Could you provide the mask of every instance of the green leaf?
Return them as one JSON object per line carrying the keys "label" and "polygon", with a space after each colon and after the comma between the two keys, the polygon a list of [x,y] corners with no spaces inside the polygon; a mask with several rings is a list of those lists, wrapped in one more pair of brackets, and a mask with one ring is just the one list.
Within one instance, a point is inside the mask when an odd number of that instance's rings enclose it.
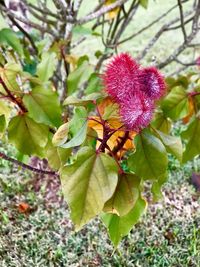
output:
{"label": "green leaf", "polygon": [[12,30],[8,28],[7,28],[0,30],[0,44],[6,44],[12,47],[14,51],[15,50],[20,56],[23,56],[23,48],[16,33]]}
{"label": "green leaf", "polygon": [[84,60],[75,70],[68,75],[67,85],[68,91],[68,95],[70,95],[77,91],[79,87],[80,84],[88,80],[88,79],[92,72],[92,67],[87,60]]}
{"label": "green leaf", "polygon": [[8,127],[8,137],[10,142],[14,144],[19,151],[24,154],[31,155],[35,154],[39,156],[43,156],[43,149],[46,145],[48,141],[48,127],[42,124],[37,123],[26,115],[18,115],[11,119],[11,120]]}
{"label": "green leaf", "polygon": [[189,111],[189,103],[187,93],[183,87],[179,86],[175,87],[171,90],[171,91],[166,97],[163,101],[161,105],[165,115],[166,116],[170,117],[172,120],[176,120],[181,119],[187,115],[188,115]]}
{"label": "green leaf", "polygon": [[0,68],[0,76],[2,80],[3,80],[6,85],[8,89],[16,94],[18,93],[22,93],[22,91],[19,86],[17,82],[17,78],[20,73],[21,75],[22,70],[20,66],[21,65],[19,65],[15,63],[8,63],[3,67],[5,68]]}
{"label": "green leaf", "polygon": [[60,145],[59,146],[63,148],[70,148],[74,147],[79,146],[85,141],[87,132],[87,121],[85,121],[78,132],[77,133],[71,140],[64,144]]}
{"label": "green leaf", "polygon": [[68,137],[69,127],[69,122],[68,122],[64,124],[59,127],[57,131],[54,135],[52,141],[53,145],[55,146],[59,146],[63,144],[67,141]]}
{"label": "green leaf", "polygon": [[156,128],[156,129],[161,131],[167,134],[169,134],[169,133],[171,129],[171,120],[168,118],[164,116],[163,111],[160,111],[156,112],[154,120],[151,123],[151,125]]}
{"label": "green leaf", "polygon": [[83,98],[79,99],[76,97],[72,95],[66,98],[63,104],[63,105],[67,105],[82,106],[88,105],[88,104],[93,102],[93,101],[98,99],[102,97],[102,94],[98,93],[92,93],[92,94],[85,96],[87,97],[81,97]]}
{"label": "green leaf", "polygon": [[108,200],[105,204],[104,208],[104,212],[117,214],[119,216],[123,216],[125,215],[132,209],[136,202],[139,196],[139,190],[140,180],[136,175],[132,174],[122,174],[119,178],[118,184],[116,188],[115,192],[111,199]]}
{"label": "green leaf", "polygon": [[88,83],[88,84],[85,90],[84,91],[85,94],[87,95],[93,93],[98,92],[102,90],[102,83],[98,74],[94,73],[93,72],[89,78]]}
{"label": "green leaf", "polygon": [[5,117],[7,120],[10,115],[11,109],[7,104],[6,106],[6,102],[1,100],[0,101],[0,115],[5,115]]}
{"label": "green leaf", "polygon": [[23,101],[29,113],[29,116],[39,123],[43,123],[50,126],[54,126],[58,127],[61,123],[61,110],[59,101],[57,93],[52,91],[50,88],[44,88],[40,86],[36,86],[29,94],[27,94],[23,97]]}
{"label": "green leaf", "polygon": [[102,36],[97,32],[93,31],[91,28],[87,28],[81,25],[78,25],[73,28],[73,33],[79,35],[84,36],[82,35],[87,35],[85,36],[89,35]]}
{"label": "green leaf", "polygon": [[87,119],[87,117],[88,113],[85,107],[76,107],[74,111],[74,114],[71,120],[70,121],[70,133],[73,137],[78,133],[80,129],[83,125]]}
{"label": "green leaf", "polygon": [[130,170],[134,171],[136,175],[145,179],[152,179],[157,180],[161,178],[165,173],[167,168],[168,160],[167,153],[165,148],[161,141],[156,137],[151,134],[147,129],[145,129],[138,135],[134,138],[134,142],[136,146],[136,152],[129,157],[128,161],[128,165],[130,169]]}
{"label": "green leaf", "polygon": [[0,115],[0,133],[3,133],[5,130],[6,126],[6,122],[5,115]]}
{"label": "green leaf", "polygon": [[49,141],[46,147],[46,156],[48,160],[50,167],[56,170],[57,170],[63,166],[67,161],[71,154],[71,149],[66,149],[55,147],[52,145],[51,141]]}
{"label": "green leaf", "polygon": [[173,155],[181,162],[182,160],[183,149],[181,139],[180,137],[172,136],[165,134],[162,132],[157,130],[156,133],[157,131],[158,136],[166,148],[167,152],[172,154]]}
{"label": "green leaf", "polygon": [[145,212],[147,204],[145,200],[140,197],[139,197],[135,205],[131,211],[127,214],[125,216],[119,217],[118,215],[112,214],[103,214],[101,217],[108,229],[110,237],[115,247],[118,245],[122,238],[122,237],[126,236],[133,227],[139,220],[143,213]]}
{"label": "green leaf", "polygon": [[38,64],[36,73],[40,79],[42,81],[47,82],[52,76],[56,68],[57,62],[56,53],[52,52],[44,52],[42,55],[42,59],[40,63]]}
{"label": "green leaf", "polygon": [[147,9],[148,5],[148,0],[140,0],[140,5],[146,9]]}
{"label": "green leaf", "polygon": [[198,117],[191,122],[186,131],[182,132],[181,137],[182,135],[182,138],[187,140],[187,142],[185,150],[183,154],[183,163],[185,163],[189,160],[193,159],[196,155],[200,154],[200,120]]}
{"label": "green leaf", "polygon": [[88,147],[84,147],[78,152],[77,159],[74,164],[65,167],[61,169],[61,181],[63,193],[70,207],[71,211],[71,215],[72,219],[76,226],[77,231],[92,218],[101,212],[106,201],[111,198],[115,190],[117,183],[118,179],[117,168],[115,161],[110,157],[106,154],[102,153],[97,154],[96,151]]}
{"label": "green leaf", "polygon": [[163,195],[161,189],[164,183],[166,182],[167,178],[167,172],[165,177],[164,175],[162,180],[154,181],[152,185],[151,191],[153,195],[153,201],[156,202],[163,198]]}

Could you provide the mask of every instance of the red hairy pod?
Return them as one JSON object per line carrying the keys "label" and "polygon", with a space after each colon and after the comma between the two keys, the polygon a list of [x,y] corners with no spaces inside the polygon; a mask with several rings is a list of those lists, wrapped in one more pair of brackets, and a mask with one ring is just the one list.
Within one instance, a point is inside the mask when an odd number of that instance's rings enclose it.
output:
{"label": "red hairy pod", "polygon": [[153,100],[156,100],[163,96],[166,90],[166,85],[164,79],[164,78],[160,73],[155,67],[149,67],[142,69],[140,72],[140,77],[141,89],[147,96]]}
{"label": "red hairy pod", "polygon": [[200,66],[200,58],[199,56],[196,60],[196,64],[199,68]]}
{"label": "red hairy pod", "polygon": [[135,60],[128,54],[124,53],[123,53],[113,58],[115,59],[113,59],[108,65],[105,72],[103,76],[103,81],[105,88],[107,92],[116,102],[120,103],[126,95],[128,93],[133,93],[139,90],[140,86],[139,79],[139,66]]}
{"label": "red hairy pod", "polygon": [[144,128],[148,126],[152,118],[154,107],[153,101],[145,95],[142,91],[140,93],[139,91],[137,92],[131,96],[125,98],[123,102],[120,106],[120,113],[122,120],[123,123],[127,130],[129,130],[137,132]]}

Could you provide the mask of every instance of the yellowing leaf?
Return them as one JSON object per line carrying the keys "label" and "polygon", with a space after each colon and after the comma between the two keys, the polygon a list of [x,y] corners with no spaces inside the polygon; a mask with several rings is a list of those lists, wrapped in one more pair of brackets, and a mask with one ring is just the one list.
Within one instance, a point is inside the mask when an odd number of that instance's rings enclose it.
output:
{"label": "yellowing leaf", "polygon": [[184,124],[187,124],[188,123],[190,119],[193,115],[195,112],[194,102],[192,97],[190,96],[188,97],[189,105],[189,111],[188,115],[183,118],[182,120]]}
{"label": "yellowing leaf", "polygon": [[[113,9],[107,13],[107,15],[108,19],[112,20],[112,19],[116,18],[120,10],[120,9],[121,8],[117,7]],[[106,6],[108,6],[114,3],[115,2],[117,1],[115,0],[106,0],[105,3]]]}

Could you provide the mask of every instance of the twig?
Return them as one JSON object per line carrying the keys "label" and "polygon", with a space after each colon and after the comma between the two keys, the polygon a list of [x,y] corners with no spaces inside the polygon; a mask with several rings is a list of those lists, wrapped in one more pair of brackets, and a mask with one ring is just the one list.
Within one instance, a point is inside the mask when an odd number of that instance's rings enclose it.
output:
{"label": "twig", "polygon": [[181,27],[183,34],[185,43],[187,40],[187,34],[186,33],[184,20],[183,9],[182,5],[181,0],[176,0],[178,1],[179,11],[180,13]]}
{"label": "twig", "polygon": [[[140,60],[144,58],[145,56],[149,51],[155,44],[160,37],[170,26],[174,24],[180,20],[180,18],[178,17],[163,25],[160,29],[149,42],[145,48],[144,48],[140,54],[137,59]],[[185,14],[185,17],[192,14],[195,11],[191,10]]]}
{"label": "twig", "polygon": [[76,25],[77,24],[79,25],[84,24],[92,20],[96,19],[101,16],[118,7],[122,5],[129,0],[118,0],[114,2],[114,3],[107,6],[104,6],[95,12],[90,13],[84,17],[76,21]]}
{"label": "twig", "polygon": [[141,29],[137,32],[133,34],[119,42],[117,43],[120,44],[121,44],[137,36],[143,32],[151,27],[162,19],[166,16],[174,9],[178,6],[176,5],[171,8],[165,13],[160,16],[149,24]]}
{"label": "twig", "polygon": [[9,161],[25,169],[27,169],[33,172],[39,173],[41,174],[45,174],[49,175],[58,176],[58,173],[57,173],[53,171],[48,171],[36,168],[29,165],[21,162],[13,158],[12,158],[1,152],[0,153],[0,158],[4,159],[5,160]]}
{"label": "twig", "polygon": [[5,91],[7,94],[7,95],[12,102],[14,103],[20,108],[23,113],[26,113],[27,111],[27,110],[21,101],[19,100],[14,96],[13,95],[7,87],[4,81],[0,78],[0,83],[3,87]]}
{"label": "twig", "polygon": [[26,25],[27,25],[34,28],[34,29],[38,30],[43,33],[48,33],[55,37],[56,37],[56,34],[50,29],[49,28],[40,26],[40,25],[30,21],[31,20],[28,20],[20,16],[15,13],[14,13],[6,8],[2,7],[4,8],[2,8],[4,12],[8,15],[9,15],[15,19],[25,24]]}

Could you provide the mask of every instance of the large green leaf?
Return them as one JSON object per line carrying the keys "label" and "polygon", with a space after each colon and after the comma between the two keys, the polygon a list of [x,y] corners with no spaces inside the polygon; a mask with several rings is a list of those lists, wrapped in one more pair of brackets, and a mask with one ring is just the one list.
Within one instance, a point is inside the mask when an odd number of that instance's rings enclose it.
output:
{"label": "large green leaf", "polygon": [[167,134],[169,134],[171,127],[171,120],[169,118],[165,117],[162,110],[161,110],[157,112],[156,111],[154,118],[154,119],[151,123],[152,126],[161,131]]}
{"label": "large green leaf", "polygon": [[122,237],[126,236],[133,227],[139,220],[142,215],[146,209],[147,204],[145,200],[140,197],[139,197],[135,205],[131,211],[127,214],[125,216],[119,217],[118,215],[114,214],[104,214],[101,216],[103,221],[107,227],[109,232],[110,237],[115,247],[118,245],[122,238]]}
{"label": "large green leaf", "polygon": [[145,179],[153,179],[157,180],[163,176],[165,174],[168,162],[168,159],[166,150],[163,144],[158,138],[154,136],[146,129],[147,130],[143,130],[140,134],[135,137],[134,142],[136,146],[136,152],[129,157],[128,161],[128,165],[130,169],[136,173],[136,175]]}
{"label": "large green leaf", "polygon": [[167,116],[174,120],[180,119],[188,115],[189,111],[189,103],[187,93],[183,87],[179,86],[173,88],[163,101],[162,104],[162,108],[164,112],[165,116]]}
{"label": "large green leaf", "polygon": [[181,163],[182,159],[183,149],[181,139],[180,137],[172,136],[166,134],[158,130],[156,131],[157,135],[160,139],[166,148],[167,152],[170,153],[176,157]]}
{"label": "large green leaf", "polygon": [[108,213],[113,213],[122,216],[126,215],[133,207],[139,196],[139,190],[140,180],[137,176],[133,174],[128,173],[126,174],[122,174],[119,178],[118,184],[116,188],[115,192],[111,199],[109,199],[106,203],[104,207],[104,211]]}
{"label": "large green leaf", "polygon": [[47,82],[52,76],[56,68],[57,63],[56,54],[57,53],[51,52],[44,52],[42,55],[42,59],[40,63],[38,64],[36,73],[40,79],[42,81]]}
{"label": "large green leaf", "polygon": [[74,93],[74,92],[78,90],[79,85],[84,82],[87,81],[92,72],[92,68],[89,64],[87,60],[84,60],[75,70],[68,75],[67,84],[68,91],[68,95],[70,95]]}
{"label": "large green leaf", "polygon": [[93,72],[89,78],[88,83],[88,84],[85,90],[84,89],[84,93],[87,94],[85,95],[97,92],[101,90],[102,88],[102,84],[101,80],[99,76],[99,74],[94,73]]}
{"label": "large green leaf", "polygon": [[23,56],[23,48],[16,33],[12,30],[8,28],[7,28],[0,30],[0,44],[6,44],[10,46],[21,56]]}
{"label": "large green leaf", "polygon": [[52,91],[50,88],[44,88],[41,86],[37,86],[28,94],[24,95],[23,101],[29,113],[29,116],[39,123],[43,123],[50,126],[54,126],[58,127],[61,123],[61,110],[59,101],[57,93]]}
{"label": "large green leaf", "polygon": [[117,184],[118,178],[118,172],[116,164],[114,160],[106,154],[102,153],[97,154],[96,151],[91,148],[87,147],[83,147],[79,152],[76,160],[74,164],[62,168],[60,172],[61,176],[61,180],[63,193],[70,207],[71,211],[71,215],[72,219],[76,226],[77,231],[93,217],[101,212],[106,201],[111,198],[115,190]]}
{"label": "large green leaf", "polygon": [[187,140],[187,142],[185,150],[183,154],[183,163],[187,162],[189,160],[194,159],[192,158],[199,154],[200,154],[200,119],[198,118],[197,118],[193,120],[188,127],[188,129],[181,134],[182,138]]}
{"label": "large green leaf", "polygon": [[35,154],[41,156],[43,155],[43,149],[46,145],[48,140],[48,127],[42,124],[37,123],[26,115],[19,115],[13,118],[12,118],[9,124],[8,129],[8,137],[10,142],[14,144],[19,151],[24,154],[32,155]]}

